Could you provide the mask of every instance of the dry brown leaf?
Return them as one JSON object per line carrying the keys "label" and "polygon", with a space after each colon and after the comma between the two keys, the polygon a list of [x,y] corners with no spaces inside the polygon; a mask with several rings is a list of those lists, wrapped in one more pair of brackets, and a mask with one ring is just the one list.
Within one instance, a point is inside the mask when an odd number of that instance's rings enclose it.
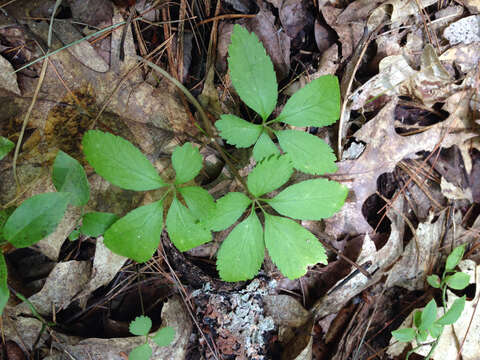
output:
{"label": "dry brown leaf", "polygon": [[325,220],[326,226],[326,233],[336,238],[346,234],[353,235],[372,232],[372,228],[366,221],[362,213],[362,207],[365,200],[377,191],[377,179],[381,174],[393,171],[397,163],[403,159],[416,157],[416,153],[422,151],[432,151],[440,142],[443,147],[449,147],[476,136],[474,132],[466,129],[463,123],[454,112],[444,121],[435,125],[425,132],[409,136],[402,136],[396,133],[394,126],[394,111],[398,100],[392,100],[379,111],[375,118],[366,123],[361,129],[354,134],[355,138],[367,144],[363,153],[357,160],[348,160],[338,163],[338,171],[335,175],[336,180],[343,181],[351,190],[346,202],[342,209],[332,217]]}
{"label": "dry brown leaf", "polygon": [[15,94],[21,96],[20,88],[18,87],[17,76],[14,72],[13,66],[2,56],[0,56],[0,87]]}

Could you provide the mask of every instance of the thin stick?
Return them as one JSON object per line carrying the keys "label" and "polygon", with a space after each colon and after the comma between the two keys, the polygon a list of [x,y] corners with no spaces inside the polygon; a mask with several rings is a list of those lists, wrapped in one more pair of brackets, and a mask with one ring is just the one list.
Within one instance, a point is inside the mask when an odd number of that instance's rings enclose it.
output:
{"label": "thin stick", "polygon": [[19,153],[20,147],[23,140],[24,134],[32,111],[37,99],[40,89],[41,89],[48,65],[48,61],[43,61],[42,67],[39,79],[30,105],[24,118],[22,126],[18,140],[15,149],[13,160],[13,173],[16,185],[17,195],[20,190],[20,185],[16,168],[16,164]]}

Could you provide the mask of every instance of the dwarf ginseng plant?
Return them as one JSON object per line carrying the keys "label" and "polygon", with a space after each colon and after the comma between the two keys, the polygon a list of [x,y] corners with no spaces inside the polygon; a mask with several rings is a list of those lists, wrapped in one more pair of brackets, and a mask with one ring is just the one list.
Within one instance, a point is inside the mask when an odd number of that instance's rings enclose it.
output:
{"label": "dwarf ginseng plant", "polygon": [[[300,90],[289,99],[278,117],[270,119],[277,102],[278,85],[272,63],[255,35],[236,24],[233,31],[228,60],[232,82],[240,98],[260,116],[254,124],[235,115],[223,115],[215,124],[220,136],[233,146],[240,148],[252,147],[252,154],[257,163],[246,179],[243,192],[231,192],[215,201],[207,190],[192,184],[202,167],[203,160],[198,149],[189,142],[175,148],[171,160],[176,177],[170,180],[162,178],[147,158],[127,140],[109,133],[93,130],[86,132],[82,141],[85,158],[98,174],[120,188],[137,191],[161,190],[162,195],[150,204],[136,208],[120,219],[113,214],[93,212],[84,214],[79,232],[91,236],[103,234],[106,246],[114,252],[139,262],[144,262],[150,259],[158,247],[164,224],[173,244],[182,252],[212,241],[212,233],[233,227],[219,249],[217,256],[217,270],[224,281],[240,281],[254,278],[262,265],[266,248],[273,261],[284,275],[292,279],[305,275],[308,266],[327,262],[325,250],[313,234],[299,224],[298,220],[320,220],[331,216],[341,208],[347,195],[347,188],[337,182],[313,176],[336,172],[335,157],[331,148],[322,140],[315,136],[293,128],[309,126],[320,127],[330,125],[338,119],[340,110],[340,94],[337,77],[324,76],[313,81]],[[59,153],[54,170],[54,182],[59,193],[41,194],[23,202],[12,214],[0,213],[0,237],[18,247],[29,246],[52,233],[59,223],[68,204],[83,206],[88,201],[89,195],[85,174],[79,163],[64,153]],[[311,179],[284,187],[295,170],[312,175]],[[0,256],[0,295],[5,292],[8,299],[4,261]],[[0,304],[7,303],[4,296]]]}
{"label": "dwarf ginseng plant", "polygon": [[[294,279],[305,274],[308,265],[327,262],[324,248],[312,234],[295,220],[320,220],[332,215],[342,207],[348,190],[339,183],[321,178],[314,178],[288,186],[273,197],[267,196],[287,183],[295,169],[313,175],[318,175],[336,171],[335,157],[332,150],[324,141],[313,135],[297,130],[275,130],[272,126],[276,123],[297,126],[323,126],[332,124],[339,117],[340,99],[338,81],[334,76],[325,76],[313,81],[291,97],[277,118],[268,120],[276,105],[278,87],[272,63],[256,36],[239,26],[235,26],[229,51],[229,65],[232,83],[243,101],[260,116],[261,123],[254,124],[234,115],[223,115],[215,124],[221,137],[236,147],[253,147],[253,156],[257,164],[247,177],[245,192],[232,192],[215,201],[205,189],[187,184],[197,176],[202,166],[202,159],[198,150],[189,143],[175,149],[172,155],[172,165],[176,173],[175,179],[169,182],[161,177],[147,159],[131,144],[122,138],[98,131],[88,131],[83,140],[84,152],[88,161],[98,173],[113,184],[125,189],[143,191],[164,188],[164,195],[160,200],[134,210],[113,224],[105,233],[105,243],[112,251],[140,262],[148,260],[157,248],[163,225],[163,213],[166,212],[165,226],[172,242],[182,252],[211,241],[213,232],[228,229],[239,219],[243,219],[231,231],[220,247],[217,256],[217,267],[221,278],[227,281],[239,281],[254,278],[262,265],[266,248],[271,258],[285,276]],[[164,201],[169,193],[174,197],[168,208],[164,208],[168,202]],[[276,137],[281,149],[273,142],[272,137]]]}

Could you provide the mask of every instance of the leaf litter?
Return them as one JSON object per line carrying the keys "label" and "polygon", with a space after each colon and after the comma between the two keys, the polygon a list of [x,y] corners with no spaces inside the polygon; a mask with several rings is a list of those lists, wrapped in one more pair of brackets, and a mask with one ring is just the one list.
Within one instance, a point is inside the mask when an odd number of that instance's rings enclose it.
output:
{"label": "leaf litter", "polygon": [[[218,118],[219,107],[230,113],[240,113],[235,91],[229,86],[226,58],[232,25],[239,22],[258,35],[274,63],[277,77],[287,89],[280,93],[280,102],[310,81],[323,74],[335,74],[351,85],[345,93],[341,139],[345,157],[337,162],[338,172],[330,177],[347,185],[351,192],[342,210],[318,226],[315,233],[333,246],[327,267],[316,265],[300,280],[288,280],[278,275],[267,259],[261,276],[247,285],[222,285],[209,263],[216,246],[227,236],[221,233],[208,251],[191,251],[181,258],[171,247],[139,271],[104,247],[102,239],[81,238],[78,244],[64,241],[79,224],[81,213],[69,212],[56,232],[32,248],[56,263],[47,278],[23,277],[24,269],[16,269],[16,281],[31,286],[30,301],[43,318],[84,319],[89,312],[103,314],[96,306],[109,296],[110,317],[124,323],[138,315],[140,299],[149,292],[151,272],[162,276],[158,302],[149,304],[155,326],[167,324],[177,329],[174,345],[154,353],[154,358],[189,359],[194,355],[209,358],[232,356],[236,358],[334,359],[369,358],[375,351],[385,358],[403,358],[389,345],[391,331],[412,320],[406,311],[428,303],[425,276],[441,271],[447,251],[460,242],[468,244],[468,258],[479,260],[478,200],[479,196],[478,95],[478,0],[467,0],[456,4],[431,0],[350,1],[317,1],[317,10],[307,1],[255,1],[222,1],[217,33],[208,33],[209,26],[191,27],[196,44],[218,37],[217,46],[208,55],[216,54],[215,69],[198,70],[206,63],[207,52],[199,46],[183,81],[192,87],[209,72],[203,92],[216,104],[211,110]],[[138,145],[160,171],[173,172],[164,158],[179,141],[194,139],[217,165],[216,155],[204,147],[189,108],[185,108],[176,90],[138,66],[137,54],[161,44],[159,32],[148,28],[157,21],[173,20],[177,13],[158,9],[145,14],[144,28],[135,22],[122,37],[121,29],[95,42],[86,41],[50,57],[41,95],[29,118],[26,141],[22,146],[18,163],[21,192],[17,198],[10,155],[0,161],[0,204],[18,205],[24,198],[53,189],[48,169],[59,148],[82,161],[80,137],[93,123]],[[16,1],[5,7],[0,29],[2,82],[0,89],[4,110],[0,125],[0,135],[15,142],[41,70],[38,63],[15,74],[12,70],[43,54],[33,42],[46,43],[48,23],[27,18],[29,14],[47,18],[50,1]],[[29,353],[49,344],[54,349],[47,359],[61,359],[64,353],[83,358],[125,359],[129,351],[138,344],[138,338],[92,338],[87,331],[78,331],[78,337],[64,335],[61,328],[49,328],[55,335],[54,340],[41,330],[42,322],[31,316],[29,305],[10,303],[4,313],[3,334]],[[129,14],[107,1],[85,2],[71,0],[63,4],[82,25],[59,19],[54,22],[54,50],[93,32],[84,25],[103,27],[124,21]],[[478,286],[459,322],[444,332],[437,352],[455,357],[460,351],[464,359],[478,359],[480,351],[476,337]],[[91,199],[85,210],[108,211],[121,215],[150,199],[112,187],[98,176],[90,173]],[[237,188],[230,173],[225,169],[209,174],[210,188],[216,196]],[[137,12],[155,8],[158,2],[137,1]],[[148,283],[136,294],[121,285],[124,281],[134,288],[142,279]],[[343,253],[369,274],[369,278],[339,256]],[[331,143],[335,140],[336,132],[330,130],[317,133]],[[479,269],[471,259],[461,264],[474,274]],[[216,12],[205,4],[205,13],[189,15],[210,18]],[[188,35],[168,24],[177,38]],[[159,50],[174,44],[164,36]],[[420,291],[424,296],[418,305],[411,298]],[[374,37],[371,27],[371,23],[383,24]],[[166,55],[160,58],[164,67],[173,65]],[[189,294],[183,302],[171,291]],[[450,159],[445,153],[455,147],[456,156]],[[124,62],[118,59],[121,45],[125,54]],[[464,342],[461,351],[454,339]],[[450,303],[458,294],[448,293]],[[102,7],[97,12],[88,4]],[[16,267],[12,253],[10,266]],[[174,277],[182,275],[180,284]]]}

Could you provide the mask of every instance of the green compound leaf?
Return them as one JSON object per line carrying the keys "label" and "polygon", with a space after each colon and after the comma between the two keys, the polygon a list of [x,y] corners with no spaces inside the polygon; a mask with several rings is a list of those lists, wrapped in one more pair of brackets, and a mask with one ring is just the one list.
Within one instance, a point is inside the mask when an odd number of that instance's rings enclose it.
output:
{"label": "green compound leaf", "polygon": [[189,187],[180,188],[179,191],[182,195],[188,207],[192,213],[195,218],[204,221],[211,219],[214,215],[216,209],[216,205],[214,200],[207,190],[197,186],[191,186]]}
{"label": "green compound leaf", "polygon": [[468,274],[461,272],[457,272],[452,275],[446,277],[445,281],[448,286],[449,287],[456,290],[462,290],[466,288],[469,284],[470,280],[470,276]]}
{"label": "green compound leaf", "polygon": [[17,248],[21,248],[30,246],[54,232],[64,215],[69,201],[69,196],[63,193],[45,193],[36,195],[24,201],[13,213],[8,219],[3,230],[3,237]]}
{"label": "green compound leaf", "polygon": [[445,314],[436,321],[437,324],[442,325],[450,325],[455,323],[460,317],[464,309],[466,300],[466,295],[465,295],[460,298],[458,298],[454,301],[452,305]]}
{"label": "green compound leaf", "polygon": [[426,341],[428,337],[428,331],[422,328],[420,329],[419,329],[417,334],[416,336],[416,340],[418,343],[422,343],[426,342]]}
{"label": "green compound leaf", "polygon": [[154,167],[141,151],[128,141],[118,136],[96,130],[90,130],[84,136],[82,141],[83,149],[86,159],[98,174],[114,185],[127,190],[143,191],[156,189],[166,185]]}
{"label": "green compound leaf", "polygon": [[152,350],[149,344],[143,344],[133,349],[130,353],[128,357],[128,360],[148,360],[151,358],[152,354]]}
{"label": "green compound leaf", "polygon": [[69,193],[71,205],[79,206],[86,205],[90,197],[90,193],[89,184],[84,169],[78,161],[62,151],[59,151],[54,162],[53,167],[52,180],[58,192]]}
{"label": "green compound leaf", "polygon": [[166,220],[166,227],[171,240],[176,247],[181,251],[186,251],[210,241],[212,237],[210,231],[203,226],[195,217],[190,210],[183,205],[177,198],[174,198],[168,212]]}
{"label": "green compound leaf", "polygon": [[0,315],[2,314],[5,307],[8,301],[10,293],[8,287],[7,280],[8,276],[7,271],[7,267],[5,259],[3,253],[0,253]]}
{"label": "green compound leaf", "polygon": [[260,136],[254,146],[253,151],[253,156],[256,162],[259,162],[265,158],[272,155],[276,155],[280,154],[280,151],[271,139],[269,135],[264,131]]}
{"label": "green compound leaf", "polygon": [[141,263],[150,259],[158,247],[163,226],[163,210],[162,201],[158,201],[153,203],[139,207],[130,212],[126,215],[115,222],[104,234],[104,243],[114,253],[124,256]]}
{"label": "green compound leaf", "polygon": [[275,155],[261,161],[255,167],[248,176],[247,181],[247,187],[252,194],[257,197],[270,192],[278,188],[287,182],[293,173],[293,169],[290,157],[286,156],[275,156]]}
{"label": "green compound leaf", "polygon": [[297,219],[306,220],[320,220],[331,216],[342,208],[348,193],[348,189],[340,183],[323,179],[308,180],[289,186],[273,198],[267,202],[278,212],[283,215]]}
{"label": "green compound leaf", "polygon": [[445,267],[446,271],[451,271],[455,269],[455,268],[462,259],[464,254],[465,248],[465,244],[462,244],[454,249],[447,258]]}
{"label": "green compound leaf", "polygon": [[173,341],[175,337],[175,331],[172,327],[168,326],[157,331],[157,333],[152,338],[153,341],[159,346],[166,346],[170,345]]}
{"label": "green compound leaf", "polygon": [[325,141],[311,134],[305,132],[293,130],[285,130],[283,131],[277,131],[276,134],[281,147],[291,158],[296,169],[305,173],[316,175],[320,175],[326,173],[333,173],[338,169],[335,163],[336,158],[330,146]]}
{"label": "green compound leaf", "polygon": [[416,310],[414,313],[413,320],[414,325],[418,328],[420,328],[421,324],[421,318],[422,312],[420,310]]}
{"label": "green compound leaf", "polygon": [[152,326],[152,322],[150,318],[147,316],[138,316],[130,323],[129,327],[129,331],[134,335],[142,336],[146,336],[150,331]]}
{"label": "green compound leaf", "polygon": [[233,282],[251,279],[257,274],[263,262],[265,253],[265,249],[262,226],[254,211],[248,217],[234,228],[223,242],[217,255],[217,269],[222,280]]}
{"label": "green compound leaf", "polygon": [[232,83],[240,97],[246,104],[260,115],[265,121],[272,112],[276,105],[278,88],[273,65],[264,48],[254,33],[249,33],[245,28],[235,24],[231,38],[231,43],[228,49],[229,54],[228,61]]}
{"label": "green compound leaf", "polygon": [[1,160],[14,148],[15,144],[6,138],[1,136],[0,137],[0,160]]}
{"label": "green compound leaf", "polygon": [[215,212],[211,219],[206,223],[208,228],[214,231],[221,231],[226,229],[232,225],[244,212],[248,206],[252,202],[247,196],[242,193],[236,192],[230,192],[221,198],[217,200]]}
{"label": "green compound leaf", "polygon": [[312,126],[321,127],[333,124],[340,117],[340,91],[338,78],[332,75],[326,75],[314,80],[295,93],[287,102],[276,121],[284,122],[296,126]]}
{"label": "green compound leaf", "polygon": [[255,143],[263,129],[262,125],[256,125],[246,121],[234,115],[221,115],[220,120],[216,121],[215,125],[220,132],[220,136],[230,144],[235,146],[238,148],[244,148],[249,147]]}
{"label": "green compound leaf", "polygon": [[82,220],[82,225],[79,230],[83,234],[92,237],[97,237],[104,234],[111,225],[116,222],[119,218],[118,216],[112,213],[96,212],[91,212],[83,215]]}
{"label": "green compound leaf", "polygon": [[415,337],[416,332],[415,329],[411,328],[403,328],[391,332],[392,335],[397,341],[402,342],[408,342],[412,341]]}
{"label": "green compound leaf", "polygon": [[191,143],[187,142],[182,146],[177,146],[174,150],[171,158],[173,167],[176,173],[175,183],[180,184],[185,183],[193,179],[197,176],[200,171],[202,167],[202,158],[198,149],[193,147]]}
{"label": "green compound leaf", "polygon": [[265,214],[265,244],[272,260],[280,270],[282,274],[291,279],[295,279],[305,275],[308,266],[320,263],[327,264],[327,257],[324,249],[312,233],[291,219]]}
{"label": "green compound leaf", "polygon": [[428,330],[435,321],[437,316],[437,307],[436,303],[434,299],[432,299],[425,307],[422,312],[421,317],[421,323],[419,328],[422,330]]}
{"label": "green compound leaf", "polygon": [[431,286],[435,288],[440,288],[441,284],[441,281],[438,275],[437,275],[434,274],[427,277],[427,281],[430,285]]}

